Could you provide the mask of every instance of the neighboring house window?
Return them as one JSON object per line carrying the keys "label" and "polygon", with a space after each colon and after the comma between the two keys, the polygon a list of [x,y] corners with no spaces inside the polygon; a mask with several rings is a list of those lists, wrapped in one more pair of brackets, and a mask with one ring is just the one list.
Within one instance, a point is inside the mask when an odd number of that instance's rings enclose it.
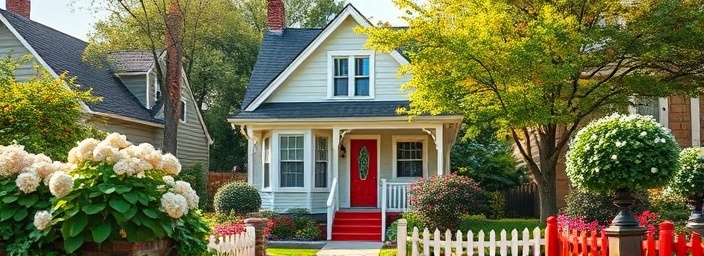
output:
{"label": "neighboring house window", "polygon": [[180,121],[185,123],[187,119],[185,118],[187,118],[186,114],[187,114],[186,102],[182,100],[181,101],[181,108],[180,117]]}
{"label": "neighboring house window", "polygon": [[263,188],[269,188],[271,187],[270,182],[270,173],[271,151],[270,138],[265,138],[263,142]]}
{"label": "neighboring house window", "polygon": [[426,147],[425,149],[426,140],[424,136],[394,136],[393,140],[394,146],[394,166],[396,177],[424,177],[427,160]]}
{"label": "neighboring house window", "polygon": [[640,97],[636,99],[636,113],[642,115],[649,115],[659,122],[660,120],[660,112],[659,99],[656,97]]}
{"label": "neighboring house window", "polygon": [[280,187],[304,187],[304,135],[285,135],[280,137]]}
{"label": "neighboring house window", "polygon": [[330,81],[329,96],[335,98],[369,98],[374,96],[373,73],[373,52],[364,51],[358,52],[329,52],[330,60],[331,77]]}
{"label": "neighboring house window", "polygon": [[316,137],[315,144],[315,188],[327,188],[328,159],[328,137]]}

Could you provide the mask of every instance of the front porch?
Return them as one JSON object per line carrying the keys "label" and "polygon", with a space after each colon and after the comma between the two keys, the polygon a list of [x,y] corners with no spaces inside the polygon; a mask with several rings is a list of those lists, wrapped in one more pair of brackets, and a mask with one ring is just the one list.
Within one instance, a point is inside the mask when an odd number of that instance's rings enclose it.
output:
{"label": "front porch", "polygon": [[328,239],[335,239],[332,231],[336,214],[341,209],[374,209],[380,214],[378,237],[383,240],[386,212],[405,212],[408,208],[408,187],[419,178],[449,174],[449,163],[450,149],[456,138],[460,120],[456,117],[421,117],[411,123],[405,118],[392,121],[382,121],[291,123],[268,123],[243,126],[241,131],[248,136],[249,169],[248,182],[258,188],[262,197],[262,208],[282,213],[293,208],[307,208],[314,214],[326,215],[328,227]]}

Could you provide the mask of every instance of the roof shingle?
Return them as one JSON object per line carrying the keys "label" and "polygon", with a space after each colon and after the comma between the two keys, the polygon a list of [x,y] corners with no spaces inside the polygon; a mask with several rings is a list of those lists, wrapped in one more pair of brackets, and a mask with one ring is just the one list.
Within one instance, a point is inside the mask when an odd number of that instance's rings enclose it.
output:
{"label": "roof shingle", "polygon": [[352,117],[390,117],[399,116],[395,111],[401,107],[409,108],[409,101],[328,101],[326,102],[309,102],[263,103],[255,111],[243,111],[235,115],[233,118],[240,119],[284,119],[329,118]]}

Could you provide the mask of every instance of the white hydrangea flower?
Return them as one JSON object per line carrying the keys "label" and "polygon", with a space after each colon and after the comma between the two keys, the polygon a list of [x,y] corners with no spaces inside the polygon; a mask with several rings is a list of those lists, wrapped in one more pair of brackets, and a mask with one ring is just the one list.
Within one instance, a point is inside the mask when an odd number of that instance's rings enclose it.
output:
{"label": "white hydrangea flower", "polygon": [[40,211],[36,213],[35,213],[33,225],[39,230],[44,230],[50,226],[52,219],[52,215],[47,211]]}
{"label": "white hydrangea flower", "polygon": [[17,187],[23,192],[27,194],[36,191],[37,187],[38,187],[41,180],[37,175],[36,173],[30,172],[26,172],[18,175],[16,182]]}
{"label": "white hydrangea flower", "polygon": [[612,161],[613,160],[617,160],[618,156],[617,158],[617,154],[616,156],[615,154],[611,156]]}
{"label": "white hydrangea flower", "polygon": [[162,155],[161,151],[155,150],[141,157],[143,158],[143,159],[151,164],[155,170],[159,170],[163,169]]}
{"label": "white hydrangea flower", "polygon": [[181,217],[188,212],[188,204],[186,199],[184,196],[170,192],[168,192],[161,196],[161,205],[164,211],[171,217],[176,219]]}
{"label": "white hydrangea flower", "polygon": [[176,157],[169,153],[162,155],[163,170],[166,174],[170,175],[175,176],[179,174],[181,170],[181,165]]}
{"label": "white hydrangea flower", "polygon": [[36,154],[38,155],[34,155],[34,163],[52,163],[52,161],[49,157],[44,154]]}
{"label": "white hydrangea flower", "polygon": [[173,177],[168,175],[164,176],[162,178],[165,183],[170,186],[174,186],[175,185],[175,181]]}
{"label": "white hydrangea flower", "polygon": [[132,145],[131,143],[127,141],[126,136],[118,133],[110,133],[103,141],[103,142],[110,146],[118,149],[122,149]]}
{"label": "white hydrangea flower", "polygon": [[654,140],[654,143],[659,143],[660,142],[660,138],[658,137],[657,136]]}
{"label": "white hydrangea flower", "polygon": [[643,137],[647,136],[648,133],[646,131],[642,131],[639,136],[639,137]]}
{"label": "white hydrangea flower", "polygon": [[658,172],[658,168],[654,167],[652,167],[651,170],[652,173],[657,173]]}
{"label": "white hydrangea flower", "polygon": [[93,161],[93,150],[101,142],[93,138],[89,138],[79,142],[78,146],[71,150],[68,157],[69,162],[72,163],[79,164],[86,161]]}
{"label": "white hydrangea flower", "polygon": [[104,141],[103,141],[94,148],[92,156],[95,161],[104,161],[110,163],[114,163],[120,160],[121,156],[117,147],[114,147]]}
{"label": "white hydrangea flower", "polygon": [[123,159],[117,162],[113,167],[113,171],[118,175],[131,175],[136,172],[131,163],[132,158],[123,158]]}
{"label": "white hydrangea flower", "polygon": [[7,177],[17,174],[26,168],[30,167],[34,163],[34,158],[32,155],[25,151],[23,146],[15,144],[7,146],[0,147],[0,176]]}
{"label": "white hydrangea flower", "polygon": [[190,190],[187,194],[183,195],[186,199],[187,203],[189,209],[197,209],[199,201],[199,197],[195,191],[194,190]]}
{"label": "white hydrangea flower", "polygon": [[184,181],[178,180],[180,181],[175,181],[175,183],[173,186],[175,194],[176,193],[185,196],[189,191],[193,190],[191,187],[190,183]]}
{"label": "white hydrangea flower", "polygon": [[54,196],[58,197],[62,197],[66,195],[71,192],[73,184],[73,180],[71,176],[62,171],[53,173],[51,177],[49,183],[49,187],[50,191]]}

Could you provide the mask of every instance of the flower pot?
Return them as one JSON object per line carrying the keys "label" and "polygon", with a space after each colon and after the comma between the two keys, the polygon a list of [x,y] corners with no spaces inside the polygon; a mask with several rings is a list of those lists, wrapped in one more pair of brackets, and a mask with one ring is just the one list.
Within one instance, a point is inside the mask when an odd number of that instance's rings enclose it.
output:
{"label": "flower pot", "polygon": [[619,208],[619,212],[617,216],[612,220],[611,226],[630,227],[639,227],[639,222],[631,212],[630,209],[634,204],[635,200],[629,188],[620,188],[615,191],[613,199],[615,205]]}
{"label": "flower pot", "polygon": [[94,243],[86,243],[81,250],[80,255],[91,256],[123,255],[125,256],[130,255],[159,256],[165,256],[172,255],[172,242],[168,239],[163,239],[154,241],[133,243],[126,241],[108,241],[100,244]]}

